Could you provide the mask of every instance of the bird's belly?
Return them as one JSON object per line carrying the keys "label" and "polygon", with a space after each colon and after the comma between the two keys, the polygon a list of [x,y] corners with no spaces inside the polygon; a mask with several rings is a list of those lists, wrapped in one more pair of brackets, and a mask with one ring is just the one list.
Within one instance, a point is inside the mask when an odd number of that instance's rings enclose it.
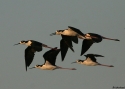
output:
{"label": "bird's belly", "polygon": [[95,62],[90,62],[92,61],[88,62],[84,62],[83,64],[89,66],[94,66],[99,65]]}
{"label": "bird's belly", "polygon": [[49,65],[45,65],[40,68],[43,70],[52,70],[56,69],[56,66]]}

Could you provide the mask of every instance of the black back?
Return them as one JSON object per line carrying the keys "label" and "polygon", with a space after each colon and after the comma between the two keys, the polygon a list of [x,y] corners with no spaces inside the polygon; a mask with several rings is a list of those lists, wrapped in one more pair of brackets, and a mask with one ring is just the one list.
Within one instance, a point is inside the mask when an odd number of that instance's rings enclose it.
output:
{"label": "black back", "polygon": [[32,40],[31,39],[32,43],[31,46],[37,51],[39,52],[42,51],[42,43]]}
{"label": "black back", "polygon": [[28,46],[25,50],[25,64],[26,70],[27,72],[27,67],[29,67],[33,60],[35,54],[35,50],[30,46]]}
{"label": "black back", "polygon": [[84,32],[83,34],[79,29],[69,26],[68,26],[70,29],[74,31],[83,36],[84,36]]}
{"label": "black back", "polygon": [[60,51],[60,49],[55,49],[57,50],[54,49],[52,49],[48,51],[43,55],[43,57],[46,63],[46,61],[47,61],[53,65],[55,65],[56,59],[57,56]]}
{"label": "black back", "polygon": [[98,37],[96,38],[92,38],[93,41],[97,43],[101,42],[102,40],[102,36],[98,34],[92,33],[87,33],[91,36]]}
{"label": "black back", "polygon": [[88,55],[84,55],[87,59],[88,57],[91,58],[92,61],[97,62],[95,57],[104,57],[104,56],[97,54],[86,54]]}

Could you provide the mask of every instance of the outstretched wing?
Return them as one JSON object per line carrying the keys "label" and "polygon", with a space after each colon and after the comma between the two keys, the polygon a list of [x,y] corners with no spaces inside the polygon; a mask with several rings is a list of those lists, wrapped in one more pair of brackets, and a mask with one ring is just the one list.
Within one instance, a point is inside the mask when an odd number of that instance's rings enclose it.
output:
{"label": "outstretched wing", "polygon": [[104,56],[97,54],[87,54],[88,56],[91,55],[95,57],[104,57]]}
{"label": "outstretched wing", "polygon": [[36,51],[30,46],[26,48],[25,51],[25,62],[26,70],[27,72],[27,67],[29,67],[32,62]]}
{"label": "outstretched wing", "polygon": [[84,32],[83,34],[79,29],[69,26],[67,27],[79,34],[83,36],[84,36]]}
{"label": "outstretched wing", "polygon": [[61,39],[60,43],[61,55],[62,61],[63,61],[65,57],[68,50],[68,48],[67,44],[66,44],[64,39]]}
{"label": "outstretched wing", "polygon": [[62,61],[63,61],[65,57],[69,47],[74,53],[74,49],[71,47],[73,47],[72,42],[70,36],[61,35],[62,37],[61,41],[60,42],[61,55]]}
{"label": "outstretched wing", "polygon": [[86,54],[88,55],[83,55],[90,58],[91,58],[92,61],[96,62],[96,58],[94,57],[104,57],[104,56],[97,54]]}
{"label": "outstretched wing", "polygon": [[43,55],[43,57],[45,61],[45,64],[47,60],[50,64],[55,65],[56,59],[57,56],[60,51],[60,49],[52,49],[48,51]]}
{"label": "outstretched wing", "polygon": [[81,56],[90,48],[93,43],[93,41],[91,40],[84,39],[82,43]]}
{"label": "outstretched wing", "polygon": [[64,39],[64,43],[63,44],[67,45],[74,53],[74,49],[71,47],[73,47],[71,37],[70,36],[62,35],[61,34],[63,41]]}

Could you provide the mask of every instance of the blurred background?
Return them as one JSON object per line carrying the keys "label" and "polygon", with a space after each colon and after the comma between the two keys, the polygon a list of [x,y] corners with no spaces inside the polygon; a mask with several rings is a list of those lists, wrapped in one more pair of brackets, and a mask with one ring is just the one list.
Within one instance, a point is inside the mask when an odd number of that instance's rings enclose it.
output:
{"label": "blurred background", "polygon": [[[0,3],[0,50],[1,48],[0,57],[0,88],[3,89],[63,89],[112,89],[113,86],[124,87],[125,81],[125,61],[124,57],[125,49],[124,50],[125,40],[124,38],[125,34],[125,0],[1,0]],[[60,47],[61,36],[51,36],[49,35],[57,30],[61,30],[69,28],[68,26],[72,26],[78,28],[84,33],[96,33],[106,37],[112,38],[116,38],[120,40],[120,42],[114,41],[104,40],[100,43],[96,43],[92,45],[92,46],[85,54],[89,53],[93,53],[98,54],[105,56],[104,58],[97,58],[98,62],[104,64],[114,65],[113,68],[104,67],[100,66],[87,66],[76,64],[70,64],[78,59],[84,60],[85,58],[84,56],[80,56],[81,48],[82,44],[82,40],[80,38],[78,44],[73,44],[75,52],[74,53],[69,49],[66,56],[64,61],[62,63],[60,52],[57,58],[56,64],[63,67],[74,68],[78,69],[74,71],[66,70],[57,70],[51,71],[35,69],[30,70],[29,68],[27,72],[25,70],[24,49],[25,51],[26,46],[22,45],[12,46],[22,40],[35,40],[43,43],[49,46],[54,47]],[[43,51],[35,54],[34,60],[30,67],[32,67],[38,64],[44,64],[43,54],[50,49],[44,48],[43,47]]]}

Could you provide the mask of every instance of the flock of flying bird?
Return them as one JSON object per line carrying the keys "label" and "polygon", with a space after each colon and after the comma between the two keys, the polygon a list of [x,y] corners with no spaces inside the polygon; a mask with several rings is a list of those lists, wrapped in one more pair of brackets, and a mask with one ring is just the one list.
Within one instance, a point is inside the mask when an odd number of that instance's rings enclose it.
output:
{"label": "flock of flying bird", "polygon": [[[50,35],[50,36],[55,35],[61,35],[62,37],[62,39],[60,41],[60,49],[56,48],[58,47],[53,48],[48,46],[47,45],[33,40],[29,40],[25,41],[24,40],[14,45],[23,44],[27,46],[28,46],[25,50],[25,62],[26,70],[27,72],[27,67],[29,67],[32,62],[34,58],[35,52],[38,52],[42,51],[42,47],[50,48],[50,50],[44,53],[43,56],[43,57],[45,61],[43,65],[37,65],[34,67],[33,67],[29,69],[36,68],[42,69],[45,70],[49,70],[62,69],[77,70],[74,68],[63,68],[56,65],[55,64],[57,55],[58,55],[60,51],[61,53],[62,62],[63,61],[69,48],[74,52],[72,41],[73,42],[77,44],[78,44],[78,38],[83,40],[82,45],[81,52],[81,56],[91,47],[93,43],[98,43],[102,41],[104,39],[112,40],[116,41],[120,41],[121,40],[115,39],[107,38],[98,34],[93,33],[89,33],[85,34],[83,33],[78,29],[74,27],[68,26],[68,29],[62,30],[58,30],[55,32],[51,34]],[[97,65],[111,67],[115,67],[112,65],[107,65],[101,64],[97,62],[95,57],[104,57],[104,56],[96,54],[86,54],[88,55],[83,55],[87,58],[84,60],[77,60],[74,62],[71,63],[77,63],[89,66],[95,66]]]}

